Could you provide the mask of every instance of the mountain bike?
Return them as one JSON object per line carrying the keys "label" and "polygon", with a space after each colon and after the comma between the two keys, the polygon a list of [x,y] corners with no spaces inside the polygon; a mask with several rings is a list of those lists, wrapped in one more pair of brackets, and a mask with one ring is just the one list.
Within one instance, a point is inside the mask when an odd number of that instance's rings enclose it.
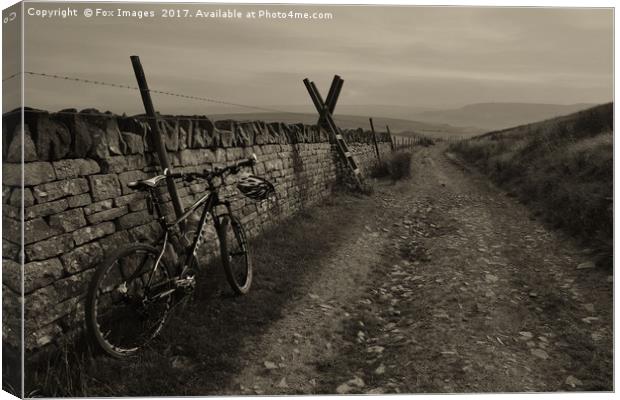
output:
{"label": "mountain bike", "polygon": [[[155,246],[143,243],[135,243],[114,252],[98,266],[88,289],[86,301],[86,326],[95,343],[106,353],[115,357],[125,357],[136,353],[159,334],[172,307],[194,290],[199,248],[203,244],[208,227],[207,220],[211,217],[218,239],[222,263],[228,283],[236,294],[246,294],[250,289],[253,273],[251,255],[246,234],[239,220],[233,215],[230,202],[220,199],[218,191],[227,175],[238,173],[242,167],[249,167],[255,164],[257,156],[229,166],[199,173],[170,173],[166,169],[163,175],[127,184],[131,188],[146,192],[147,209],[157,220],[162,228],[163,233]],[[159,184],[169,176],[189,183],[199,178],[207,182],[207,193],[190,206],[182,215],[169,224],[162,212],[162,203],[158,195]],[[248,176],[240,180],[236,187],[245,195],[255,200],[261,200],[275,192],[273,185],[262,178]],[[192,238],[183,227],[189,217],[202,208],[202,213]],[[181,254],[175,263],[165,256],[171,238],[176,238]],[[178,231],[186,233],[179,239]],[[218,213],[222,205],[226,212]]]}

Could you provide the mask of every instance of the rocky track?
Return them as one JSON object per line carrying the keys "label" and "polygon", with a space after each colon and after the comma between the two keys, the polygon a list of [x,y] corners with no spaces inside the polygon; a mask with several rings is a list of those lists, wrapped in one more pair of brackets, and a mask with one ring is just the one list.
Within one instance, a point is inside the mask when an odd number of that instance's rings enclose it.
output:
{"label": "rocky track", "polygon": [[594,390],[612,390],[612,272],[593,266],[589,251],[534,219],[529,211],[474,172],[466,170],[445,155],[444,148],[437,146],[416,151],[413,180],[395,185],[383,184],[366,204],[350,241],[322,259],[321,273],[304,288],[305,295],[290,303],[277,321],[261,337],[247,338],[246,366],[219,394],[388,393],[487,392]]}

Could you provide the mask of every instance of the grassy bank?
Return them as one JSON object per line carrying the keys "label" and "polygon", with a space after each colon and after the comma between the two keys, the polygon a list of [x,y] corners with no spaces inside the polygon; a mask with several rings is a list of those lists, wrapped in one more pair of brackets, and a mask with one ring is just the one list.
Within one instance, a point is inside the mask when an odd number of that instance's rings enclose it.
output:
{"label": "grassy bank", "polygon": [[488,175],[491,179],[530,206],[547,221],[586,241],[607,256],[611,256],[613,241],[613,212],[612,208],[613,182],[613,102],[562,117],[499,131],[492,132],[452,144],[450,150]]}

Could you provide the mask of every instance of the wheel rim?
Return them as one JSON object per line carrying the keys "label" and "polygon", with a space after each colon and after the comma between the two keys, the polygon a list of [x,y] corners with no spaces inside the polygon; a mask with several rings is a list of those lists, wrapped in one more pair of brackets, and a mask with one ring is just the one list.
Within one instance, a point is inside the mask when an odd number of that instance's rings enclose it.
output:
{"label": "wheel rim", "polygon": [[248,283],[249,278],[248,275],[248,259],[247,244],[245,237],[235,221],[229,220],[227,225],[226,234],[227,252],[228,262],[232,276],[238,286],[241,288],[245,287]]}
{"label": "wheel rim", "polygon": [[149,290],[146,289],[150,272],[158,255],[148,251],[139,249],[123,255],[115,259],[105,270],[99,282],[94,303],[94,323],[97,335],[113,352],[123,356],[133,353],[153,339],[160,331],[170,308],[172,298],[168,295],[154,298],[145,296],[145,292],[164,294],[171,288],[168,274],[164,265],[160,263],[150,282]]}

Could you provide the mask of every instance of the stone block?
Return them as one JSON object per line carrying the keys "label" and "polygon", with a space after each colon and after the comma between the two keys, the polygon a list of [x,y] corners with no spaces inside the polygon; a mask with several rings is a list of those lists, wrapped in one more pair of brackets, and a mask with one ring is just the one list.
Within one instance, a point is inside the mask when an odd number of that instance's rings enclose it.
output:
{"label": "stone block", "polygon": [[34,187],[33,192],[35,198],[38,203],[53,201],[64,197],[76,195],[88,192],[89,189],[87,180],[84,178],[76,178],[42,184]]}
{"label": "stone block", "polygon": [[192,149],[186,149],[178,152],[178,165],[187,166],[198,165],[200,162],[200,150]]}
{"label": "stone block", "polygon": [[48,259],[67,252],[74,247],[74,243],[71,234],[63,234],[65,235],[55,236],[45,240],[37,242],[33,244],[25,246],[26,261],[35,261]]}
{"label": "stone block", "polygon": [[128,132],[121,132],[122,141],[121,143],[123,148],[122,149],[123,153],[128,155],[137,154],[144,154],[145,149],[144,142],[142,136],[134,133]]}
{"label": "stone block", "polygon": [[179,136],[178,121],[172,120],[162,120],[164,121],[159,121],[161,133],[164,139],[164,144],[167,150],[173,152],[179,150]]}
{"label": "stone block", "polygon": [[[35,219],[24,221],[24,243],[28,244],[40,241],[63,233],[62,230],[56,227],[49,226],[47,222],[42,218],[35,218]],[[13,237],[18,238],[20,237],[19,228],[19,222],[10,224],[13,226],[7,226],[6,220],[3,220],[4,227],[11,236],[9,240]],[[11,232],[16,228],[17,228],[17,232]]]}
{"label": "stone block", "polygon": [[17,260],[19,252],[20,252],[20,245],[13,243],[12,243],[4,238],[2,238],[2,257],[5,258],[13,260]]}
{"label": "stone block", "polygon": [[25,125],[22,133],[22,126],[20,123],[15,129],[12,140],[8,149],[5,161],[13,163],[22,163],[22,150],[23,152],[23,162],[28,162],[37,161],[38,157],[35,144],[34,144],[28,125]]}
{"label": "stone block", "polygon": [[57,302],[61,302],[71,298],[82,297],[86,295],[88,287],[94,273],[94,269],[90,269],[54,282],[54,286],[58,295]]}
{"label": "stone block", "polygon": [[118,126],[117,119],[114,117],[104,117],[105,125],[105,135],[110,155],[123,155],[122,149],[125,145],[122,137],[121,132]]}
{"label": "stone block", "polygon": [[161,233],[161,228],[159,224],[154,220],[153,222],[135,227],[129,230],[129,234],[130,240],[135,241],[150,243],[155,242],[160,237]]}
{"label": "stone block", "polygon": [[99,240],[98,241],[105,255],[112,251],[116,250],[125,246],[129,243],[131,243],[130,237],[128,231],[120,231],[114,233]]}
{"label": "stone block", "polygon": [[84,208],[84,212],[86,216],[97,213],[114,208],[114,203],[115,199],[105,199],[107,200],[103,200],[96,202],[95,202],[85,207]]}
{"label": "stone block", "polygon": [[226,150],[222,148],[217,148],[214,153],[215,157],[215,162],[218,163],[222,163],[222,164],[226,162]]}
{"label": "stone block", "polygon": [[141,210],[143,211],[134,212],[127,214],[123,216],[118,219],[117,223],[119,230],[125,230],[133,227],[138,225],[142,225],[149,222],[153,219],[151,215],[145,210]]}
{"label": "stone block", "polygon": [[25,219],[32,219],[38,217],[43,217],[59,213],[67,209],[69,206],[67,199],[61,199],[55,201],[39,204],[28,207],[25,208],[24,213]]}
{"label": "stone block", "polygon": [[116,174],[102,174],[96,175],[89,176],[90,187],[93,201],[98,201],[111,198],[114,198],[121,195],[121,190],[118,177]]}
{"label": "stone block", "polygon": [[69,130],[66,125],[62,122],[52,118],[49,114],[39,113],[36,119],[36,126],[34,130],[36,133],[33,138],[37,149],[38,159],[43,160],[58,160],[63,158],[69,153],[71,144],[71,135]]}
{"label": "stone block", "polygon": [[53,162],[53,166],[58,180],[96,174],[100,172],[100,168],[96,161],[89,159],[66,159]]}
{"label": "stone block", "polygon": [[73,237],[75,244],[79,246],[83,244],[94,240],[113,233],[115,230],[115,226],[113,222],[108,221],[92,226],[87,226],[77,230],[73,232]]}
{"label": "stone block", "polygon": [[79,195],[68,197],[67,200],[69,208],[81,207],[92,203],[91,197],[89,193],[84,193]]}
{"label": "stone block", "polygon": [[26,320],[33,321],[36,325],[34,326],[39,326],[53,321],[55,316],[50,312],[58,302],[58,295],[53,285],[49,285],[39,289],[26,296],[24,300],[24,311]]}
{"label": "stone block", "polygon": [[21,209],[20,207],[16,207],[9,204],[4,204],[2,208],[2,216],[7,217],[17,221],[21,220]]}
{"label": "stone block", "polygon": [[27,330],[27,334],[25,336],[25,341],[24,345],[26,350],[30,351],[33,350],[38,349],[51,343],[63,333],[61,329],[56,323],[52,323],[44,327],[34,330]]}
{"label": "stone block", "polygon": [[224,130],[217,130],[219,131],[220,143],[221,146],[227,148],[227,147],[231,147],[235,145],[235,136],[233,132]]}
{"label": "stone block", "polygon": [[74,274],[84,270],[90,269],[103,260],[103,251],[99,243],[93,242],[77,247],[70,252],[64,254],[60,257],[65,270],[68,274]]}
{"label": "stone block", "polygon": [[[82,110],[76,120],[79,121],[79,132],[78,134],[81,140],[86,140],[90,137],[90,146],[86,146],[89,149],[87,153],[82,155],[76,155],[75,158],[82,158],[85,156],[96,159],[104,159],[110,157],[110,152],[108,142],[108,138],[106,134],[106,124],[103,120],[104,117],[97,110]],[[77,150],[77,146],[75,146],[74,150]]]}
{"label": "stone block", "polygon": [[2,283],[16,293],[21,293],[21,287],[22,271],[21,264],[12,260],[2,258]]}
{"label": "stone block", "polygon": [[121,173],[118,176],[122,190],[122,194],[128,194],[136,192],[134,189],[130,189],[127,185],[131,182],[141,180],[148,179],[149,175],[142,171],[138,170],[136,171],[129,171]]}
{"label": "stone block", "polygon": [[84,211],[80,208],[75,208],[53,215],[49,219],[49,223],[51,227],[60,229],[64,232],[72,232],[86,225],[87,224],[86,220],[84,216]]}
{"label": "stone block", "polygon": [[249,122],[245,123],[238,123],[234,132],[235,136],[235,142],[237,146],[246,147],[252,145],[254,140],[254,128],[253,123]]}
{"label": "stone block", "polygon": [[4,185],[15,186],[21,186],[22,182],[22,170],[23,172],[23,181],[25,186],[32,186],[48,182],[54,181],[56,177],[52,164],[48,162],[30,162],[25,164],[17,163],[3,163],[2,170],[2,179]]}
{"label": "stone block", "polygon": [[181,150],[185,149],[189,147],[190,135],[192,131],[192,120],[179,120],[178,123],[178,149]]}
{"label": "stone block", "polygon": [[9,203],[10,204],[17,207],[22,207],[22,196],[23,198],[23,203],[24,207],[28,207],[34,204],[34,197],[30,188],[23,188],[23,190],[19,188],[12,189],[10,196]]}
{"label": "stone block", "polygon": [[126,205],[122,207],[114,208],[99,212],[93,214],[87,215],[86,220],[91,224],[97,224],[101,222],[115,219],[127,214],[128,210]]}
{"label": "stone block", "polygon": [[117,156],[111,157],[105,160],[100,161],[105,168],[107,173],[117,173],[134,170],[140,170],[144,169],[147,165],[146,158],[146,154],[133,154],[135,155]]}
{"label": "stone block", "polygon": [[58,258],[54,258],[46,260],[28,263],[24,265],[24,289],[25,293],[30,293],[38,289],[49,285],[59,279],[63,276],[63,266]]}
{"label": "stone block", "polygon": [[68,156],[75,158],[85,158],[89,153],[93,144],[93,137],[98,135],[92,131],[100,128],[90,125],[85,118],[79,115],[72,114],[78,111],[75,109],[66,109],[66,114],[58,114],[57,118],[62,121],[69,130],[72,138],[70,149]]}
{"label": "stone block", "polygon": [[229,161],[237,161],[242,159],[244,154],[243,149],[244,148],[238,147],[233,147],[235,148],[230,148],[226,149],[226,160]]}
{"label": "stone block", "polygon": [[135,202],[142,200],[146,197],[146,193],[142,192],[136,192],[132,193],[129,193],[131,194],[121,196],[114,199],[114,204],[116,207],[120,207],[130,205]]}
{"label": "stone block", "polygon": [[209,118],[205,118],[193,122],[193,126],[189,127],[191,133],[188,137],[188,147],[193,148],[198,148],[215,147],[219,144],[214,123]]}

